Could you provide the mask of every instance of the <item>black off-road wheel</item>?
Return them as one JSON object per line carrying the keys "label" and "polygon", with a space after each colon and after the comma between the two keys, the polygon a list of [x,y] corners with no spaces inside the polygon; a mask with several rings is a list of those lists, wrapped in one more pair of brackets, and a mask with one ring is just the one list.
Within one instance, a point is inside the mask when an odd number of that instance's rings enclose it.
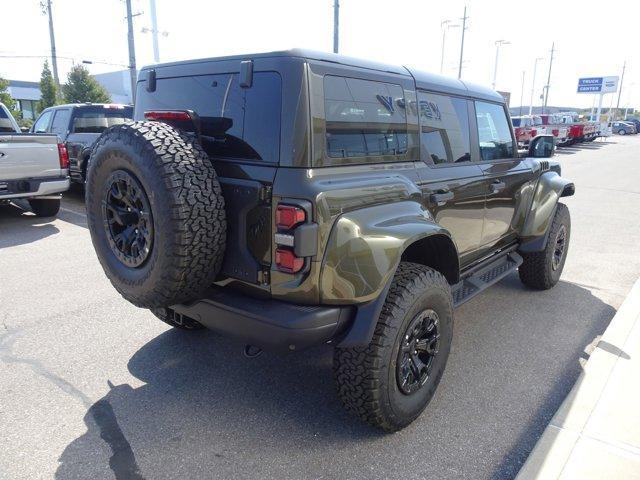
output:
{"label": "black off-road wheel", "polygon": [[571,222],[569,210],[564,204],[558,203],[550,229],[546,247],[542,252],[521,252],[523,262],[519,269],[519,275],[522,282],[529,287],[540,290],[548,290],[557,284],[562,273],[568,252],[571,228]]}
{"label": "black off-road wheel", "polygon": [[453,303],[449,284],[439,272],[419,264],[402,262],[397,270],[375,329],[373,339],[367,347],[336,348],[334,354],[334,371],[338,394],[347,410],[352,412],[370,424],[389,432],[400,430],[415,420],[426,407],[433,396],[442,376],[450,350],[453,331]]}
{"label": "black off-road wheel", "polygon": [[223,197],[213,166],[195,137],[158,122],[136,122],[112,127],[104,132],[95,145],[87,173],[86,199],[89,228],[96,253],[108,278],[121,295],[136,306],[147,308],[165,307],[195,298],[212,283],[221,266],[226,242],[226,223]]}
{"label": "black off-road wheel", "polygon": [[37,199],[29,199],[28,201],[31,209],[36,216],[41,217],[53,217],[57,215],[60,209],[61,201],[59,198],[45,199]]}

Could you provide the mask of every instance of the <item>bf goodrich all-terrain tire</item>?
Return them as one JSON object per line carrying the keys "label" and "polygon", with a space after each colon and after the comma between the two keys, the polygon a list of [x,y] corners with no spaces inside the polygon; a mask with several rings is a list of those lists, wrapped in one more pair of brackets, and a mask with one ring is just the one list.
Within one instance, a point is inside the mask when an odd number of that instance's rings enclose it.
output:
{"label": "bf goodrich all-terrain tire", "polygon": [[195,138],[160,122],[137,122],[111,127],[104,132],[95,145],[88,170],[86,192],[88,222],[93,244],[103,269],[113,285],[125,299],[140,307],[149,308],[165,307],[190,300],[211,284],[220,268],[225,248],[226,224],[223,198],[213,165]]}
{"label": "bf goodrich all-terrain tire", "polygon": [[439,272],[419,264],[402,262],[397,270],[375,329],[373,339],[367,347],[336,348],[334,354],[334,371],[338,394],[346,408],[370,424],[390,432],[402,429],[418,417],[432,398],[443,374],[450,348],[453,330],[453,304],[449,284]]}
{"label": "bf goodrich all-terrain tire", "polygon": [[61,202],[60,198],[56,199],[39,199],[29,199],[28,201],[30,206],[33,213],[39,217],[52,217],[57,215],[59,211]]}
{"label": "bf goodrich all-terrain tire", "polygon": [[521,252],[523,262],[519,269],[519,275],[522,282],[529,287],[541,290],[549,289],[556,285],[561,275],[567,256],[570,238],[571,224],[569,209],[563,203],[558,203],[550,229],[546,247],[542,252]]}

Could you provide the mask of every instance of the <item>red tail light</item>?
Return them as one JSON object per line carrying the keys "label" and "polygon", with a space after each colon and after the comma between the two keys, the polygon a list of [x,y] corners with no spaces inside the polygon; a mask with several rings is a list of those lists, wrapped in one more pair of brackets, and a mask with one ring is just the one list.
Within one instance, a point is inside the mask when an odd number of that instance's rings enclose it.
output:
{"label": "red tail light", "polygon": [[57,148],[58,146],[59,160],[60,168],[63,169],[68,169],[70,165],[69,157],[67,149],[65,145],[61,143],[58,143]]}
{"label": "red tail light", "polygon": [[280,229],[284,229],[288,230],[298,225],[306,220],[306,214],[305,210],[299,207],[288,205],[278,205],[275,216],[276,225]]}
{"label": "red tail light", "polygon": [[303,268],[304,264],[304,258],[297,257],[292,250],[281,248],[276,249],[275,257],[276,265],[279,270],[288,273],[297,273]]}
{"label": "red tail light", "polygon": [[145,111],[144,114],[145,119],[155,121],[192,121],[190,114],[186,111]]}
{"label": "red tail light", "polygon": [[531,136],[534,137],[537,135],[537,130],[535,129],[531,129]]}
{"label": "red tail light", "polygon": [[553,135],[557,137],[558,135],[559,137],[559,129],[553,129],[552,132]]}

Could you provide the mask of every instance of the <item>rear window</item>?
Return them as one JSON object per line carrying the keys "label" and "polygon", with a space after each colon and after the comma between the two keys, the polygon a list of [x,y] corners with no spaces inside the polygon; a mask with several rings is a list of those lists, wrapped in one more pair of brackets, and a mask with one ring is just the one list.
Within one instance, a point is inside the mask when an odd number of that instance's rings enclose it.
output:
{"label": "rear window", "polygon": [[3,108],[0,108],[0,132],[10,132],[15,133],[15,129],[11,120]]}
{"label": "rear window", "polygon": [[145,111],[158,110],[193,110],[199,115],[202,125],[202,145],[209,156],[276,163],[279,159],[281,108],[281,78],[277,72],[254,72],[251,88],[240,88],[238,74],[234,73],[158,79],[155,93],[140,89],[136,106],[136,118],[142,118]]}
{"label": "rear window", "polygon": [[343,158],[400,155],[407,153],[407,125],[404,94],[401,86],[387,83],[328,75],[324,79],[324,83],[327,155],[332,158]]}
{"label": "rear window", "polygon": [[78,109],[75,114],[73,125],[73,133],[101,133],[107,128],[116,125],[124,123],[132,118],[132,108],[104,108],[97,110]]}

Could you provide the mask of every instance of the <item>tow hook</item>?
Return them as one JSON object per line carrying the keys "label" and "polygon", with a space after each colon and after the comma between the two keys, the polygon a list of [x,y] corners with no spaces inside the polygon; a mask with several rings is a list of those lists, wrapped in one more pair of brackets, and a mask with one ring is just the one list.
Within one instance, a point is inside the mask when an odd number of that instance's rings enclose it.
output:
{"label": "tow hook", "polygon": [[251,345],[246,345],[243,349],[243,354],[248,358],[255,358],[262,354],[263,350],[261,348]]}

